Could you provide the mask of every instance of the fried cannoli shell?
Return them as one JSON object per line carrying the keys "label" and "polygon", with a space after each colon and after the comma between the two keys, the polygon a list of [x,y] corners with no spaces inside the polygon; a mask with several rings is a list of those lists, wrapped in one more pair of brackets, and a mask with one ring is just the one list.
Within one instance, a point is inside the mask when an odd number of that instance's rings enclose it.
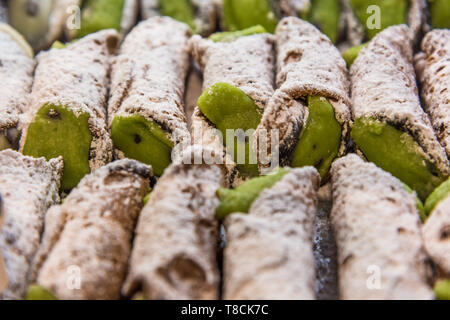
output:
{"label": "fried cannoli shell", "polygon": [[423,104],[424,108],[429,115],[438,139],[444,147],[448,157],[450,157],[450,93],[449,89],[450,85],[450,30],[446,29],[440,30],[433,30],[426,35],[422,42],[422,52],[415,56],[416,69],[421,86]]}
{"label": "fried cannoli shell", "polygon": [[431,258],[438,266],[444,277],[450,277],[450,244],[449,240],[450,230],[450,216],[449,212],[450,204],[450,197],[447,197],[438,204],[431,214],[431,215],[427,220],[423,228],[423,236],[426,249]]}
{"label": "fried cannoli shell", "polygon": [[[31,48],[27,49],[27,45],[24,39],[13,29],[5,25],[0,23],[0,81],[2,84],[0,87],[0,139],[5,139],[7,144],[16,148],[18,141],[18,128],[21,114],[27,109],[28,98],[31,88],[33,80],[33,73],[35,65]],[[20,44],[25,42],[25,46]],[[0,140],[0,148],[2,144]]]}
{"label": "fried cannoli shell", "polygon": [[182,163],[174,163],[168,168],[160,179],[151,195],[150,200],[141,213],[138,224],[130,263],[128,276],[123,288],[124,295],[131,296],[140,291],[146,299],[200,299],[217,299],[219,291],[219,273],[216,260],[218,237],[218,223],[215,217],[215,209],[218,204],[216,191],[223,183],[223,176],[221,168],[215,165],[199,164],[186,164],[194,157],[201,156],[204,148],[198,146],[194,146],[184,151]]}
{"label": "fried cannoli shell", "polygon": [[59,202],[59,189],[63,166],[62,158],[53,159],[48,162],[43,158],[36,159],[24,156],[12,150],[0,151],[0,193],[2,201],[2,211],[4,218],[4,224],[1,231],[0,246],[6,265],[7,274],[9,279],[8,287],[3,293],[3,299],[23,299],[28,285],[27,276],[34,256],[39,245],[44,223],[44,217],[47,210],[50,206]]}
{"label": "fried cannoli shell", "polygon": [[214,163],[222,166],[225,176],[226,185],[232,185],[238,174],[237,168],[236,164],[229,153],[227,151],[221,139],[222,135],[218,129],[202,114],[198,107],[196,107],[191,117],[192,125],[192,136],[193,144],[204,146],[206,150],[210,150],[216,159]]}
{"label": "fried cannoli shell", "polygon": [[406,25],[389,27],[380,33],[366,46],[362,50],[350,69],[352,98],[352,109],[354,118],[371,117],[404,130],[416,140],[425,153],[425,157],[430,159],[442,173],[450,172],[446,153],[436,137],[429,118],[420,105],[413,64],[413,54],[412,43],[409,36],[410,30]]}
{"label": "fried cannoli shell", "polygon": [[119,41],[118,32],[111,30],[105,30],[87,36],[63,49],[55,49],[39,54],[37,58],[38,62],[31,94],[29,108],[24,115],[23,122],[24,128],[20,146],[22,150],[26,141],[28,129],[39,109],[46,104],[62,105],[75,114],[88,113],[90,117],[88,123],[92,138],[89,161],[90,169],[94,170],[110,162],[112,158],[112,142],[106,126],[106,110],[107,94],[109,87],[109,75],[111,59],[116,50]]}
{"label": "fried cannoli shell", "polygon": [[296,300],[315,299],[315,278],[313,249],[313,225],[318,203],[317,194],[320,178],[315,168],[294,169],[272,188],[262,192],[252,205],[248,214],[235,213],[230,216],[225,222],[227,244],[224,255],[224,283],[225,289],[224,298],[228,300],[264,300],[279,299]]}
{"label": "fried cannoli shell", "polygon": [[150,121],[156,121],[163,129],[167,130],[175,147],[174,157],[180,156],[181,151],[185,146],[190,144],[190,136],[184,111],[184,104],[185,82],[190,63],[188,49],[188,40],[191,35],[189,28],[184,24],[167,17],[154,17],[139,24],[127,37],[121,47],[119,56],[115,60],[112,70],[111,97],[109,103],[109,123],[110,127],[115,116],[122,116],[138,114]]}
{"label": "fried cannoli shell", "polygon": [[[52,207],[46,219],[46,227],[41,246],[35,258],[32,275],[37,275],[37,283],[54,294],[58,299],[71,300],[119,299],[121,286],[125,275],[135,223],[142,207],[143,199],[149,192],[149,183],[152,172],[150,167],[133,160],[126,159],[115,162],[101,168],[84,178],[66,199],[62,205]],[[72,274],[80,277],[79,287],[76,287],[76,279],[71,279],[71,271],[78,267],[79,272]]]}
{"label": "fried cannoli shell", "polygon": [[332,225],[335,232],[338,251],[339,283],[341,299],[354,299],[358,300],[375,299],[431,299],[433,294],[427,283],[427,259],[421,234],[421,221],[416,207],[417,197],[405,190],[401,182],[388,173],[380,169],[373,164],[365,162],[354,153],[335,161],[332,167],[333,206],[331,214]]}
{"label": "fried cannoli shell", "polygon": [[241,37],[234,41],[230,42],[214,42],[210,40],[204,39],[199,36],[193,36],[190,41],[190,49],[191,53],[201,66],[203,71],[203,91],[215,84],[223,82],[228,83],[240,89],[251,98],[252,98],[256,105],[263,110],[267,104],[274,91],[273,87],[274,69],[273,36],[268,34],[258,34],[254,35]]}
{"label": "fried cannoli shell", "polygon": [[[217,0],[189,0],[190,4],[193,6],[195,14],[195,24],[198,30],[199,34],[206,36],[210,34],[215,30],[217,19],[216,4]],[[141,6],[141,13],[143,18],[146,19],[157,16],[161,15],[159,8],[159,0],[140,0]]]}
{"label": "fried cannoli shell", "polygon": [[350,84],[348,78],[346,64],[339,52],[326,36],[310,23],[294,17],[289,17],[282,20],[279,24],[276,31],[277,65],[277,90],[269,102],[257,131],[257,136],[262,129],[268,132],[274,129],[279,129],[281,165],[288,165],[288,158],[297,142],[300,132],[308,117],[308,111],[302,100],[311,95],[318,95],[329,99],[335,111],[336,118],[342,127],[342,140],[339,151],[340,156],[345,153],[347,142],[349,138],[351,119],[349,92]]}

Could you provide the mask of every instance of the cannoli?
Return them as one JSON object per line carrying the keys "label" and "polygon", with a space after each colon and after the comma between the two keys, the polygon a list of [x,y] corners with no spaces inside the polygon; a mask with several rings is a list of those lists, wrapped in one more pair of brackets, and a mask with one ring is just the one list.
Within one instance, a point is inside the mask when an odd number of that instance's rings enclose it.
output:
{"label": "cannoli", "polygon": [[110,60],[116,49],[119,40],[117,32],[110,30],[105,30],[88,36],[62,49],[55,49],[39,54],[37,58],[38,62],[27,112],[24,116],[24,127],[19,149],[26,155],[37,157],[43,156],[48,159],[59,156],[63,156],[64,162],[64,172],[62,184],[62,190],[69,190],[76,186],[83,176],[93,170],[111,161],[112,155],[112,143],[106,127],[106,104],[109,81]]}
{"label": "cannoli", "polygon": [[440,299],[450,300],[450,216],[449,212],[450,204],[450,179],[438,187],[430,196],[426,201],[425,208],[428,217],[422,230],[426,250],[437,266],[435,289],[436,296]]}
{"label": "cannoli", "polygon": [[[218,155],[225,144],[228,152],[224,152],[225,163],[229,165],[229,170],[233,171],[237,167],[242,177],[254,176],[258,174],[256,155],[252,147],[253,134],[260,121],[264,109],[273,93],[274,66],[273,37],[265,33],[258,33],[265,29],[257,29],[255,34],[234,38],[226,37],[225,41],[216,42],[196,36],[192,37],[190,41],[191,52],[203,70],[203,93],[198,100],[196,109],[193,116],[193,139],[196,144],[209,144],[209,140],[214,141],[209,145],[217,150]],[[211,139],[215,136],[223,139]]]}
{"label": "cannoli", "polygon": [[338,254],[340,299],[430,299],[434,297],[432,291],[428,284],[428,260],[423,244],[421,233],[420,220],[416,207],[416,196],[408,192],[399,180],[371,163],[366,163],[354,153],[334,162],[332,168],[333,207],[331,214],[332,225],[335,232]]}
{"label": "cannoli", "polygon": [[212,33],[216,27],[217,19],[215,0],[140,0],[141,4],[141,13],[143,18],[146,19],[159,15],[172,17],[172,18],[185,23],[191,28],[193,32],[206,36]]}
{"label": "cannoli", "polygon": [[11,148],[17,149],[19,134],[19,124],[20,116],[27,109],[28,96],[30,92],[33,80],[33,73],[35,65],[33,57],[34,55],[32,50],[20,34],[12,28],[0,22],[0,80],[2,84],[0,88],[0,150]]}
{"label": "cannoli", "polygon": [[[219,187],[223,185],[224,181],[222,168],[216,165],[208,165],[203,162],[205,156],[209,151],[198,146],[194,146],[187,149],[183,154],[182,161],[174,163],[168,168],[158,182],[152,193],[149,201],[140,214],[127,279],[123,288],[124,296],[148,299],[187,299],[191,300],[204,299],[217,299],[219,292],[219,274],[216,258],[219,236],[218,222],[215,218],[215,209],[218,203],[216,192]],[[192,158],[197,159],[196,164],[192,164]]]}
{"label": "cannoli", "polygon": [[8,13],[10,24],[19,31],[28,41],[36,51],[48,48],[53,42],[61,37],[66,27],[73,24],[73,28],[77,28],[77,18],[80,0],[14,0],[9,2]]}
{"label": "cannoli", "polygon": [[350,69],[352,85],[352,103],[354,122],[351,135],[358,148],[358,152],[362,153],[369,161],[373,162],[379,167],[391,173],[417,192],[423,201],[449,174],[449,164],[445,151],[436,137],[429,119],[420,106],[413,65],[412,48],[412,42],[409,36],[409,29],[405,26],[392,26],[380,33],[366,46],[362,50]]}
{"label": "cannoli", "polygon": [[449,89],[450,85],[450,30],[435,30],[428,33],[423,40],[422,45],[423,52],[416,55],[416,68],[420,84],[421,84],[423,107],[430,117],[437,136],[443,147],[444,147],[448,157],[450,157],[450,93]]}
{"label": "cannoli", "polygon": [[248,28],[257,25],[263,26],[269,33],[273,33],[275,30],[279,20],[285,16],[299,16],[306,17],[307,14],[310,8],[310,0],[222,0],[222,25],[223,29],[231,31],[236,31]]}
{"label": "cannoli", "polygon": [[47,297],[50,293],[56,299],[72,300],[119,299],[121,287],[125,275],[135,223],[143,204],[144,197],[149,193],[151,168],[134,160],[125,159],[108,164],[82,179],[80,183],[60,205],[50,208],[46,216],[46,226],[41,245],[35,257],[30,278],[31,283],[35,283],[28,292],[28,299],[43,299],[40,293],[44,292]]}
{"label": "cannoli", "polygon": [[265,159],[260,155],[270,150],[271,154],[279,154],[280,159],[274,159],[270,162],[260,162],[260,171],[269,166],[288,165],[293,167],[310,166],[315,166],[324,180],[327,176],[331,163],[335,158],[344,154],[349,137],[351,118],[349,98],[349,84],[345,62],[338,51],[329,40],[322,33],[309,23],[294,17],[282,19],[276,31],[277,63],[277,90],[270,100],[256,133],[257,138],[262,137],[264,132],[268,134],[274,130],[278,130],[279,138],[279,151],[275,152],[262,139],[254,140],[258,143],[259,153],[259,159]]}
{"label": "cannoli", "polygon": [[59,188],[63,165],[61,158],[51,160],[47,163],[43,158],[37,159],[24,156],[12,150],[5,150],[0,152],[0,189],[1,201],[4,224],[1,230],[0,246],[6,266],[7,275],[9,280],[7,289],[3,293],[3,299],[23,299],[28,285],[28,273],[31,267],[32,260],[38,248],[44,224],[44,217],[48,208],[52,205],[59,202]]}
{"label": "cannoli", "polygon": [[184,101],[185,81],[190,64],[188,49],[188,40],[191,34],[187,26],[168,17],[153,17],[139,24],[127,37],[122,45],[120,52],[113,65],[112,76],[111,93],[108,110],[109,114],[109,125],[113,141],[119,157],[125,156],[152,165],[155,174],[160,177],[170,163],[172,153],[174,158],[178,156],[183,148],[191,142],[184,110]]}
{"label": "cannoli", "polygon": [[228,217],[225,221],[226,236],[227,242],[224,254],[224,299],[229,300],[260,300],[281,299],[296,300],[315,299],[315,275],[313,249],[313,223],[317,208],[317,191],[319,184],[319,176],[315,168],[310,168],[293,169],[271,188],[266,189],[260,193],[246,214],[237,212]]}
{"label": "cannoli", "polygon": [[114,29],[122,34],[127,34],[132,29],[136,22],[137,18],[139,5],[138,0],[78,0],[80,6],[80,25],[76,28],[70,28],[66,27],[69,39],[80,38],[95,32],[106,29]]}

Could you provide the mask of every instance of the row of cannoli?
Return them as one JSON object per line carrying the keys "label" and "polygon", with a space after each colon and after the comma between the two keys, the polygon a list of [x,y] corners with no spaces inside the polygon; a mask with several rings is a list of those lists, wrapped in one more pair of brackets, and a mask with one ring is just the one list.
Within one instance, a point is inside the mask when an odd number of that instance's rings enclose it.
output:
{"label": "row of cannoli", "polygon": [[[5,103],[3,139],[5,147],[13,145],[11,132],[17,136],[18,118],[22,112],[20,150],[27,155],[50,158],[63,156],[65,162],[63,190],[71,190],[86,173],[111,161],[112,156],[132,158],[152,165],[156,175],[161,176],[164,170],[191,140],[184,111],[185,80],[189,67],[189,49],[203,70],[203,90],[192,118],[193,142],[214,147],[218,161],[227,164],[227,176],[232,184],[275,168],[279,165],[297,167],[311,165],[318,169],[322,179],[326,180],[332,161],[345,153],[350,135],[356,144],[357,150],[369,160],[395,175],[417,192],[423,201],[449,174],[448,156],[444,149],[448,131],[446,127],[446,78],[444,41],[436,44],[440,47],[437,62],[425,62],[427,40],[436,33],[445,35],[446,31],[432,31],[424,41],[424,53],[416,58],[422,81],[424,103],[432,121],[420,106],[412,60],[412,43],[407,26],[392,26],[374,38],[361,52],[351,68],[349,81],[344,61],[332,43],[312,25],[297,18],[286,18],[279,24],[274,37],[260,28],[250,28],[243,32],[216,34],[207,39],[191,35],[188,26],[168,18],[155,17],[143,22],[130,33],[115,56],[120,36],[112,30],[95,33],[76,42],[39,54],[29,101],[24,101],[25,90],[13,104]],[[24,83],[14,84],[19,89],[29,90],[33,65],[31,61]],[[8,99],[19,91],[9,89],[4,95]],[[433,68],[443,74],[433,78]],[[438,92],[434,92],[435,84],[440,86]]]}
{"label": "row of cannoli", "polygon": [[[21,38],[8,26],[0,35],[5,39],[0,45],[10,51],[2,52],[5,56],[0,71],[7,84],[0,93],[1,149],[15,147],[21,134],[19,149],[25,155],[49,159],[60,156],[64,158],[63,190],[69,190],[76,186],[84,175],[110,162],[114,154],[116,158],[129,157],[152,165],[156,174],[160,176],[171,161],[191,141],[184,110],[185,80],[190,64],[187,42],[192,33],[186,25],[167,18],[156,17],[144,22],[134,29],[118,49],[120,38],[115,30],[105,30],[89,35],[75,42],[53,48],[38,55],[35,62],[19,47]],[[13,81],[6,81],[13,74]]]}
{"label": "row of cannoli", "polygon": [[[234,190],[225,189],[225,172],[221,166],[205,164],[203,159],[210,150],[194,145],[184,151],[180,162],[173,163],[157,183],[146,205],[144,200],[154,182],[150,167],[132,160],[120,160],[105,166],[86,176],[60,206],[57,190],[62,170],[62,159],[45,160],[29,158],[11,150],[0,151],[2,192],[2,209],[6,217],[1,242],[9,279],[8,288],[3,294],[4,299],[21,299],[26,293],[28,299],[117,299],[121,296],[136,299],[240,299],[315,299],[315,271],[313,251],[313,223],[318,203],[319,172],[312,167],[296,169],[284,168],[274,175],[252,179]],[[331,216],[338,252],[339,290],[341,299],[430,299],[434,297],[431,287],[432,274],[428,253],[437,264],[439,272],[436,293],[441,298],[448,297],[448,224],[446,204],[449,194],[448,183],[439,189],[428,207],[431,213],[422,231],[416,197],[399,179],[353,154],[335,161],[331,169],[333,206]],[[230,208],[224,220],[226,241],[222,274],[223,289],[221,294],[219,282],[221,276],[217,256],[219,236],[218,215],[224,206]],[[23,207],[24,199],[29,205]]]}
{"label": "row of cannoli", "polygon": [[447,0],[385,0],[376,2],[365,0],[139,0],[68,0],[58,1],[16,0],[8,2],[8,21],[23,34],[36,50],[46,49],[56,40],[63,36],[67,39],[75,39],[103,29],[113,28],[125,35],[134,25],[138,17],[138,11],[143,19],[158,16],[169,16],[188,25],[196,33],[208,35],[215,31],[218,24],[223,31],[236,31],[259,25],[272,34],[275,30],[278,22],[287,16],[299,17],[315,25],[335,43],[344,48],[358,45],[373,38],[380,31],[390,26],[400,24],[408,24],[416,41],[421,34],[431,28],[449,28],[450,8]]}

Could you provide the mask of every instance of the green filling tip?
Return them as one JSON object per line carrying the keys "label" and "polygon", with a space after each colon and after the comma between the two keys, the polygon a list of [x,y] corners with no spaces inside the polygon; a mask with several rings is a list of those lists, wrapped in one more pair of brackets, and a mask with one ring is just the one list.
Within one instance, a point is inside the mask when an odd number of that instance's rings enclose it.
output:
{"label": "green filling tip", "polygon": [[437,299],[442,300],[450,300],[450,279],[445,279],[447,280],[441,280],[437,282],[434,288],[435,296],[436,294]]}
{"label": "green filling tip", "polygon": [[366,43],[363,44],[360,44],[362,45],[352,47],[343,52],[342,55],[349,69],[358,56],[360,52],[366,45]]}
{"label": "green filling tip", "polygon": [[240,31],[222,32],[215,33],[210,36],[209,39],[215,42],[231,42],[241,37],[250,36],[250,35],[266,33],[267,32],[263,26],[259,25],[258,25]]}
{"label": "green filling tip", "polygon": [[299,141],[295,149],[292,157],[291,166],[294,167],[315,166],[318,170],[322,179],[326,177],[333,161],[337,157],[341,141],[342,129],[339,123],[336,119],[334,109],[330,102],[326,99],[318,96],[307,96],[308,104],[309,116],[305,127],[302,131],[300,135]]}
{"label": "green filling tip", "polygon": [[198,33],[199,31],[195,22],[195,14],[193,6],[191,4],[190,0],[158,0],[160,11],[163,15],[171,17],[176,20],[186,23],[194,32]]}
{"label": "green filling tip", "polygon": [[337,42],[339,34],[339,30],[341,7],[340,2],[335,0],[313,0],[312,3],[307,20],[318,27],[324,34],[328,36],[333,43]]}
{"label": "green filling tip", "polygon": [[[197,104],[200,110],[216,127],[222,134],[224,139],[224,143],[227,147],[229,152],[234,155],[234,160],[238,165],[239,173],[245,176],[258,176],[258,167],[256,161],[256,154],[253,150],[251,142],[252,130],[256,129],[262,118],[262,113],[254,101],[241,90],[230,84],[226,83],[217,83],[206,89],[198,99]],[[227,140],[232,140],[232,137],[227,137],[227,130],[243,130],[241,131],[250,134],[234,137],[234,149],[227,144]]]}
{"label": "green filling tip", "polygon": [[[356,16],[364,28],[368,39],[372,39],[378,33],[390,26],[403,24],[407,23],[407,18],[409,6],[409,0],[380,0],[376,1],[370,0],[350,0],[351,6]],[[371,10],[371,7],[380,9]],[[376,25],[378,21],[380,25]]]}
{"label": "green filling tip", "polygon": [[422,202],[417,195],[418,194],[407,185],[403,183],[402,182],[403,187],[408,193],[413,194],[416,196],[416,207],[422,222],[426,222],[425,221],[427,217],[424,207],[423,203]]}
{"label": "green filling tip", "polygon": [[420,152],[421,148],[411,135],[397,129],[392,126],[371,118],[359,118],[355,120],[351,135],[355,142],[369,161],[373,162],[382,169],[391,173],[418,193],[421,200],[424,201],[430,193],[446,179],[443,174],[439,172],[434,164]]}
{"label": "green filling tip", "polygon": [[38,285],[31,285],[28,289],[26,296],[26,300],[36,300],[40,301],[45,300],[58,300],[50,291]]}
{"label": "green filling tip", "polygon": [[148,203],[151,197],[151,191],[149,194],[144,197],[143,202],[144,206]]}
{"label": "green filling tip", "polygon": [[152,166],[153,171],[156,175],[161,176],[166,168],[171,164],[171,153],[174,146],[169,134],[165,131],[155,121],[150,121],[139,115],[132,115],[130,116],[118,116],[114,117],[111,127],[111,136],[116,147],[124,153],[126,157],[131,158]]}
{"label": "green filling tip", "polygon": [[427,199],[425,203],[425,210],[426,216],[429,216],[436,206],[443,200],[450,196],[450,179],[446,180],[448,181],[443,182],[440,186],[435,189]]}
{"label": "green filling tip", "polygon": [[82,178],[90,172],[89,159],[90,148],[92,139],[88,123],[89,118],[89,114],[83,113],[77,116],[65,107],[60,105],[45,104],[37,113],[28,130],[23,150],[24,155],[35,157],[44,157],[48,160],[62,156],[64,161],[64,171],[62,181],[62,190],[70,190],[75,187]]}
{"label": "green filling tip", "polygon": [[125,0],[85,0],[81,9],[81,27],[77,33],[77,38],[81,38],[89,34],[106,29],[114,29],[121,32],[121,25],[123,10],[125,4]]}
{"label": "green filling tip", "polygon": [[270,0],[224,0],[223,6],[224,24],[229,31],[236,31],[245,29],[253,26],[260,25],[264,27],[264,29],[273,34],[278,23],[278,20],[272,7]]}
{"label": "green filling tip", "polygon": [[224,219],[229,215],[233,213],[248,213],[249,210],[254,201],[258,198],[259,194],[264,190],[272,187],[286,175],[291,170],[283,168],[281,168],[275,173],[270,175],[254,178],[244,183],[244,184],[233,190],[222,188],[217,190],[217,195],[220,201],[219,205],[216,209],[216,217],[219,219]]}
{"label": "green filling tip", "polygon": [[431,24],[432,28],[445,29],[450,28],[450,0],[428,0],[430,9],[430,16]]}

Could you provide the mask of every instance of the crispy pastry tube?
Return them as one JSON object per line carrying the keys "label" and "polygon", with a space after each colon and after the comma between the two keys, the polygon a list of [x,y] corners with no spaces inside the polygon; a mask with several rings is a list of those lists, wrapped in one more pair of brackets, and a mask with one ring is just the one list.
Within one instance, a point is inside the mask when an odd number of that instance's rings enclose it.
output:
{"label": "crispy pastry tube", "polygon": [[[278,130],[280,144],[279,148],[280,160],[281,165],[290,165],[294,166],[315,165],[324,179],[334,158],[345,153],[350,131],[351,116],[349,98],[349,84],[346,65],[339,52],[327,38],[311,24],[294,17],[290,17],[282,20],[278,26],[276,33],[277,63],[277,90],[269,102],[255,136],[262,136],[263,131],[270,135],[272,130]],[[264,153],[266,149],[274,153],[270,146],[260,141],[254,141],[259,143],[259,154]],[[275,166],[279,163],[260,163],[260,170],[270,166]]]}
{"label": "crispy pastry tube", "polygon": [[371,163],[365,163],[358,155],[351,154],[334,162],[332,169],[333,206],[331,214],[333,228],[335,232],[338,252],[340,295],[342,299],[408,299],[430,299],[434,296],[427,284],[427,260],[421,235],[419,215],[416,208],[416,197],[405,189],[400,181]]}
{"label": "crispy pastry tube", "polygon": [[33,72],[35,65],[33,58],[33,51],[19,33],[6,24],[0,23],[0,80],[2,84],[0,87],[0,150],[8,148],[17,148],[19,136],[19,129],[18,131],[20,117],[27,107],[28,98],[33,80]]}
{"label": "crispy pastry tube", "polygon": [[38,62],[31,94],[29,108],[24,118],[24,129],[20,144],[20,149],[24,154],[37,157],[44,156],[48,158],[63,155],[65,165],[62,186],[63,190],[68,190],[76,186],[83,176],[111,161],[112,155],[112,143],[106,127],[106,104],[109,81],[110,60],[116,49],[118,42],[118,33],[112,30],[105,30],[86,37],[62,49],[54,49],[40,54],[37,58]]}
{"label": "crispy pastry tube", "polygon": [[238,213],[233,214],[225,220],[227,243],[224,255],[224,284],[225,288],[224,298],[228,300],[259,300],[282,299],[294,300],[315,299],[315,276],[312,238],[314,217],[317,209],[317,191],[319,184],[319,175],[313,167],[292,170],[270,189],[264,190],[253,204],[248,214]]}
{"label": "crispy pastry tube", "polygon": [[223,183],[223,175],[222,170],[219,166],[202,164],[190,164],[193,158],[202,160],[205,150],[198,146],[193,146],[184,152],[182,162],[172,164],[158,182],[139,218],[129,269],[129,273],[123,289],[123,294],[129,297],[137,294],[146,299],[217,299],[219,288],[219,274],[216,260],[218,237],[218,223],[215,217],[215,209],[218,203],[216,196],[216,191]]}
{"label": "crispy pastry tube", "polygon": [[448,157],[450,157],[450,93],[449,89],[450,85],[450,30],[435,30],[428,33],[422,41],[422,52],[416,56],[416,68],[421,85],[423,105],[425,110],[430,116],[434,129],[439,140],[445,149]]}
{"label": "crispy pastry tube", "polygon": [[9,21],[29,42],[36,51],[46,49],[56,40],[60,38],[65,28],[70,24],[74,24],[76,20],[77,9],[80,3],[80,0],[14,0],[9,2],[8,15],[9,13]]}
{"label": "crispy pastry tube", "polygon": [[134,158],[145,163],[151,164],[156,175],[160,176],[171,161],[171,153],[175,159],[184,147],[190,143],[190,136],[184,111],[184,103],[185,81],[190,63],[188,49],[188,40],[191,34],[187,26],[168,17],[154,17],[143,22],[131,32],[122,45],[119,55],[114,62],[112,74],[111,95],[109,103],[109,125],[114,143],[120,157]]}
{"label": "crispy pastry tube", "polygon": [[9,279],[8,287],[3,293],[3,299],[22,299],[28,286],[27,275],[31,267],[32,260],[39,246],[41,234],[43,230],[45,213],[50,206],[59,202],[59,189],[63,166],[62,158],[51,160],[47,163],[43,158],[37,159],[24,156],[12,150],[5,150],[0,152],[0,193],[2,201],[2,209],[4,224],[1,230],[0,246],[6,265],[7,275]]}
{"label": "crispy pastry tube", "polygon": [[412,46],[409,29],[405,26],[395,26],[387,29],[377,35],[368,45],[363,48],[351,68],[350,72],[352,84],[352,105],[355,122],[352,131],[352,136],[356,144],[367,159],[383,169],[391,173],[415,190],[423,201],[449,174],[449,163],[444,149],[439,143],[428,117],[420,106],[413,65]]}
{"label": "crispy pastry tube", "polygon": [[122,35],[127,34],[133,27],[136,23],[139,6],[139,0],[78,0],[78,4],[80,8],[79,27],[70,27],[69,22],[65,26],[65,30],[69,39],[79,38],[98,31],[106,29],[114,29]]}
{"label": "crispy pastry tube", "polygon": [[[427,0],[382,0],[378,1],[362,0],[342,0],[343,4],[345,18],[347,26],[347,40],[350,45],[354,46],[359,45],[366,40],[370,40],[379,32],[393,25],[408,24],[410,29],[410,35],[417,43],[426,25],[426,16]],[[377,22],[380,24],[378,27]]]}
{"label": "crispy pastry tube", "polygon": [[[268,34],[255,34],[247,36],[239,37],[228,42],[214,42],[195,35],[190,41],[191,52],[202,68],[204,80],[203,85],[204,91],[198,102],[193,118],[193,139],[195,143],[212,146],[219,155],[221,148],[231,177],[238,161],[239,172],[243,175],[257,175],[256,159],[251,163],[252,144],[241,139],[235,139],[234,149],[228,145],[228,153],[223,146],[229,140],[233,140],[233,136],[228,137],[226,131],[230,129],[235,130],[240,130],[246,133],[256,129],[264,109],[273,93],[273,82],[274,74],[273,37]],[[239,149],[245,148],[245,159],[240,159]],[[222,135],[223,140],[217,139],[218,133],[217,128]]]}
{"label": "crispy pastry tube", "polygon": [[193,32],[201,34],[205,36],[210,34],[215,30],[217,19],[215,0],[140,0],[141,4],[141,13],[144,19],[156,16],[169,16],[181,22],[188,24],[193,31]]}
{"label": "crispy pastry tube", "polygon": [[[149,179],[152,175],[151,168],[134,160],[125,159],[114,162],[97,170],[93,173],[85,177],[66,199],[62,205],[52,207],[48,212],[46,219],[46,229],[44,233],[42,243],[35,257],[31,279],[58,299],[71,300],[119,299],[121,286],[125,275],[128,258],[131,250],[131,243],[135,224],[143,203],[143,199],[149,192]],[[79,284],[76,278],[71,279],[70,276],[79,277]]]}

